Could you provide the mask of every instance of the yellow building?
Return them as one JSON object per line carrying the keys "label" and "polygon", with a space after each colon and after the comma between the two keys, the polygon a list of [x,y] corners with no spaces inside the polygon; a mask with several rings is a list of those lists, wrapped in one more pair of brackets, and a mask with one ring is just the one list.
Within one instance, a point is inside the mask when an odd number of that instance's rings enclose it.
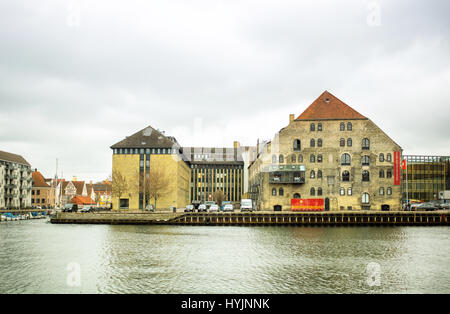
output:
{"label": "yellow building", "polygon": [[[184,159],[179,145],[174,137],[167,136],[150,126],[138,132],[111,146],[113,153],[112,165],[113,173],[113,191],[112,202],[114,210],[121,209],[137,210],[146,208],[150,204],[155,205],[158,210],[169,209],[172,205],[178,208],[185,207],[189,202],[190,167]],[[156,186],[155,182],[159,182],[160,186],[158,190],[161,195],[155,200],[149,187]]]}

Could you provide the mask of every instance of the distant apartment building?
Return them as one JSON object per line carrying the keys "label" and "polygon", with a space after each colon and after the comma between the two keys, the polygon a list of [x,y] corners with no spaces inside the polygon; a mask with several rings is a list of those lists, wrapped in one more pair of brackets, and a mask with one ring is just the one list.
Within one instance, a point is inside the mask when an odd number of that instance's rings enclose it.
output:
{"label": "distant apartment building", "polygon": [[411,155],[404,155],[403,158],[406,162],[406,166],[403,170],[402,175],[402,183],[403,199],[411,201],[427,201],[438,200],[440,191],[446,190],[450,190],[450,156]]}
{"label": "distant apartment building", "polygon": [[22,156],[8,152],[0,151],[0,208],[8,208],[18,209],[31,207],[31,199],[32,183],[31,166]]}
{"label": "distant apartment building", "polygon": [[49,179],[45,179],[41,172],[40,172],[35,169],[32,173],[33,184],[31,202],[31,206],[39,206],[49,208],[55,207],[55,185],[53,180]]}

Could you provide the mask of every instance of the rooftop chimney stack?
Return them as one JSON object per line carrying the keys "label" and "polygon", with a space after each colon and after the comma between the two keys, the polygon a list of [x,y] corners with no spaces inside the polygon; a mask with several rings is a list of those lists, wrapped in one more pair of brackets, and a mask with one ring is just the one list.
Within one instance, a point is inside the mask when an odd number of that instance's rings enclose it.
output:
{"label": "rooftop chimney stack", "polygon": [[291,124],[294,120],[294,114],[290,114],[289,117],[289,124]]}

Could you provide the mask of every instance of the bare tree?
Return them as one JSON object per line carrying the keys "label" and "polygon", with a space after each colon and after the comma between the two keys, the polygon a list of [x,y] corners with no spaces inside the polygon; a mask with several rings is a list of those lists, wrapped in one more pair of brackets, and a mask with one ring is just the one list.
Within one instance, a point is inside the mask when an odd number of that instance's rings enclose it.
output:
{"label": "bare tree", "polygon": [[129,189],[129,185],[125,177],[126,176],[123,176],[121,172],[117,170],[114,170],[112,174],[112,195],[119,198],[119,208],[120,206],[120,200],[121,196],[128,192]]}
{"label": "bare tree", "polygon": [[219,206],[220,208],[222,205],[223,200],[224,202],[225,196],[222,190],[216,190],[216,192],[214,192],[214,196],[213,194],[214,199]]}
{"label": "bare tree", "polygon": [[149,176],[146,176],[144,180],[145,193],[148,198],[154,201],[154,208],[156,211],[157,205],[157,201],[169,192],[169,187],[171,180],[164,168],[156,164],[155,167],[151,169]]}

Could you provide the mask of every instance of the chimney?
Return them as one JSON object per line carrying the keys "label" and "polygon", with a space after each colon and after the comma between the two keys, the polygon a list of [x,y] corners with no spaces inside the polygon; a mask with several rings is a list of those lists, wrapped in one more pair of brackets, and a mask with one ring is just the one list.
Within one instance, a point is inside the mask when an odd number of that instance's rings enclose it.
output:
{"label": "chimney", "polygon": [[240,143],[238,141],[234,141],[233,143],[233,147],[236,149],[240,147]]}
{"label": "chimney", "polygon": [[294,114],[289,114],[289,124],[290,124],[294,121],[295,117],[294,119]]}
{"label": "chimney", "polygon": [[259,137],[257,140],[257,145],[256,154],[260,153],[259,152]]}

